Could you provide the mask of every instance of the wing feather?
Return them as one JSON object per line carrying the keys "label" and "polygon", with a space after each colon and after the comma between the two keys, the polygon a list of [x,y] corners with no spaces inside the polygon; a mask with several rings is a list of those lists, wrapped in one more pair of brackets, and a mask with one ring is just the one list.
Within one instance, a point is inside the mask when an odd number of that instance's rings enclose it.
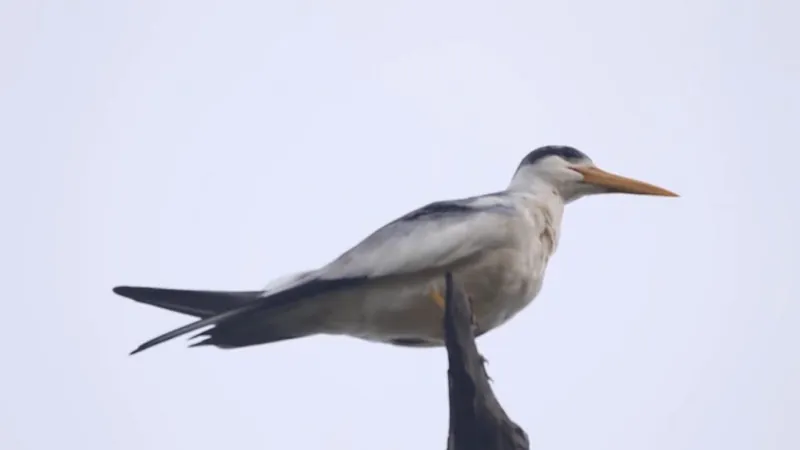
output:
{"label": "wing feather", "polygon": [[487,250],[508,245],[510,234],[509,223],[516,211],[509,199],[503,196],[494,195],[447,202],[434,203],[407,214],[379,229],[360,243],[320,270],[317,275],[323,279],[362,277],[370,278],[406,274],[443,268]]}

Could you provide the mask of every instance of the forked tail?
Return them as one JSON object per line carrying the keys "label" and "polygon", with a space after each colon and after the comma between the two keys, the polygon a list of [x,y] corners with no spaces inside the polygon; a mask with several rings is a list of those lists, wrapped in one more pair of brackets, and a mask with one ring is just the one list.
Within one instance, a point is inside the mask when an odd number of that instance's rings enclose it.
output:
{"label": "forked tail", "polygon": [[299,300],[331,291],[351,287],[363,283],[366,278],[349,278],[328,280],[313,279],[301,284],[263,296],[260,291],[248,292],[198,291],[157,288],[120,286],[113,289],[115,293],[140,302],[183,313],[193,315],[202,319],[156,337],[142,344],[130,353],[132,355],[177,337],[212,325],[216,326],[257,312],[261,314],[268,311],[284,309]]}

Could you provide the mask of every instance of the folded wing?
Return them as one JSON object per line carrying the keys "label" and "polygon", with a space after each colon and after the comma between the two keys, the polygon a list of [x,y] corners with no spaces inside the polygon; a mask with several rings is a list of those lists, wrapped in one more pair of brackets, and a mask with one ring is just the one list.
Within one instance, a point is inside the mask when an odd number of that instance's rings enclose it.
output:
{"label": "folded wing", "polygon": [[423,271],[445,270],[450,266],[485,251],[507,245],[510,231],[507,223],[515,211],[508,199],[500,195],[495,195],[453,201],[433,203],[412,212],[382,227],[332,262],[319,270],[297,274],[271,283],[259,298],[235,309],[194,322],[145,342],[133,352],[139,352],[163,342],[210,325],[218,325],[246,314],[264,313],[268,310],[281,307],[301,299],[340,289],[350,288],[384,277],[408,275]]}
{"label": "folded wing", "polygon": [[371,278],[409,274],[422,271],[442,269],[489,249],[508,244],[509,220],[515,213],[514,207],[505,196],[493,195],[454,201],[432,203],[410,213],[384,226],[319,271],[317,276],[324,279],[348,278],[365,276]]}

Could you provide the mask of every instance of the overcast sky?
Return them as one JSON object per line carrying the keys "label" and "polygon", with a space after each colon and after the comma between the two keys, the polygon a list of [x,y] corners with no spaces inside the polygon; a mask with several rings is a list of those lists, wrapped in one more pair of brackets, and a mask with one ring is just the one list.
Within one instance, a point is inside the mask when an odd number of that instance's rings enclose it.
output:
{"label": "overcast sky", "polygon": [[510,322],[479,340],[499,399],[539,449],[787,450],[800,448],[800,290],[798,286],[797,193],[800,105],[800,5],[789,0],[745,1],[374,2],[48,1],[0,1],[0,116],[3,294],[0,448],[12,450],[75,449],[444,449],[448,422],[445,350],[402,349],[340,337],[317,337],[240,350],[188,349],[180,339],[131,358],[128,352],[147,339],[192,320],[188,317],[129,301],[110,292],[118,284],[217,289],[254,289],[285,273],[322,265],[386,222],[426,202],[503,189],[522,156],[542,144],[576,145],[603,168],[658,184],[683,195],[677,199],[618,196],[594,197],[568,205],[560,245],[539,298]]}

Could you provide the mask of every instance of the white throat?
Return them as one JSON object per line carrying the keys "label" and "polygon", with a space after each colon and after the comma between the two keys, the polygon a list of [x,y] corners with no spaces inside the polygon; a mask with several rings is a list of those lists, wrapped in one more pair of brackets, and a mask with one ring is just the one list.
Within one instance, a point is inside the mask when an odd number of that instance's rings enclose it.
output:
{"label": "white throat", "polygon": [[551,244],[551,248],[545,253],[551,254],[555,251],[558,243],[565,205],[565,201],[557,189],[551,184],[543,180],[528,180],[520,182],[515,178],[507,190],[510,194],[518,198],[527,211],[531,219],[537,224],[537,228],[541,230],[542,237]]}

